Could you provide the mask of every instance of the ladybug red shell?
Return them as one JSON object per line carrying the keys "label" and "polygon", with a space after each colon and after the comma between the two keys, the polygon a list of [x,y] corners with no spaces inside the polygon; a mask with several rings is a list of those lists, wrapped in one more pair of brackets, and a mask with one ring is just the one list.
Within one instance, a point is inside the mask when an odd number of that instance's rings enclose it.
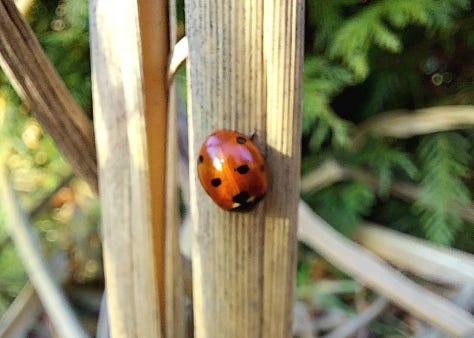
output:
{"label": "ladybug red shell", "polygon": [[227,210],[243,210],[248,209],[257,203],[265,194],[267,190],[268,181],[267,174],[268,169],[265,161],[260,151],[248,137],[238,132],[230,130],[218,130],[207,137],[203,143],[198,156],[197,165],[198,176],[204,189],[217,205]]}

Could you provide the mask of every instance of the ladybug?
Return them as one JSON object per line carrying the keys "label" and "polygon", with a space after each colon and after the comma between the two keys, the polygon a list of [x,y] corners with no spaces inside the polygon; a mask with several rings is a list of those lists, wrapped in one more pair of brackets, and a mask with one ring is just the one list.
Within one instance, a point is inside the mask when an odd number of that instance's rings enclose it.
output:
{"label": "ladybug", "polygon": [[201,147],[197,162],[198,177],[204,189],[217,205],[226,210],[247,210],[256,204],[266,193],[268,184],[267,165],[261,153],[250,138],[238,132],[230,130],[219,130],[207,136]]}

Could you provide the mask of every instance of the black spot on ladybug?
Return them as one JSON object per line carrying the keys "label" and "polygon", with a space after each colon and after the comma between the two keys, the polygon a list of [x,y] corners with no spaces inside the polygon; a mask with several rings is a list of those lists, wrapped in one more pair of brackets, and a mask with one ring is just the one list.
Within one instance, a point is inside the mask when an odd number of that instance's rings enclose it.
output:
{"label": "black spot on ladybug", "polygon": [[255,205],[263,198],[264,194],[260,196],[254,197],[256,196],[250,196],[247,191],[243,191],[238,194],[233,196],[234,207],[229,210],[234,211],[248,211],[252,210]]}
{"label": "black spot on ladybug", "polygon": [[265,166],[263,165],[264,164],[260,165],[260,170],[262,173],[265,169]]}
{"label": "black spot on ladybug", "polygon": [[247,140],[246,139],[246,138],[239,136],[236,138],[236,141],[240,144],[245,144]]}
{"label": "black spot on ladybug", "polygon": [[249,193],[246,191],[241,191],[240,193],[233,196],[232,200],[234,203],[238,203],[238,204],[242,205],[247,203],[247,201],[250,197]]}
{"label": "black spot on ladybug", "polygon": [[211,180],[211,185],[215,187],[218,187],[222,182],[220,178],[215,178]]}
{"label": "black spot on ladybug", "polygon": [[249,170],[249,166],[247,165],[242,165],[240,166],[235,169],[239,174],[244,174],[248,172]]}
{"label": "black spot on ladybug", "polygon": [[198,164],[201,164],[202,163],[204,159],[202,155],[199,155],[198,160]]}

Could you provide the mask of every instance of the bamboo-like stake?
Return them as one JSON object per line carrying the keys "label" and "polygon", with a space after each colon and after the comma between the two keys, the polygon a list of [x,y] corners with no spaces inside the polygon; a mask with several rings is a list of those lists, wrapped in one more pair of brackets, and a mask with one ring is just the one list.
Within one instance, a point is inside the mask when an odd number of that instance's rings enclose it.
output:
{"label": "bamboo-like stake", "polygon": [[[247,1],[227,0],[215,2],[204,0],[186,0],[186,25],[189,48],[190,89],[189,106],[192,112],[189,121],[191,210],[194,228],[193,271],[195,334],[196,338],[229,337],[289,337],[291,332],[295,267],[296,231],[300,152],[300,91],[303,38],[303,0],[279,1]],[[255,141],[265,154],[270,173],[270,186],[267,196],[254,210],[246,213],[230,212],[219,209],[206,195],[196,178],[196,160],[200,146],[207,134],[219,128],[229,128],[248,134],[256,132]]]}
{"label": "bamboo-like stake", "polygon": [[90,1],[90,22],[95,125],[99,167],[99,177],[102,207],[104,261],[105,267],[108,310],[111,337],[162,337],[163,321],[159,314],[164,314],[164,243],[165,150],[166,140],[168,39],[167,5],[165,1],[121,1]]}
{"label": "bamboo-like stake", "polygon": [[[178,230],[179,224],[178,195],[177,173],[178,159],[177,109],[177,90],[174,78],[174,70],[168,69],[169,89],[168,116],[166,155],[166,203],[165,222],[166,226],[165,237],[165,305],[164,336],[167,338],[185,338],[184,305],[184,295],[182,269],[181,268],[182,263],[178,245],[179,241],[179,234]],[[169,0],[169,40],[170,50],[173,50],[173,56],[176,42],[176,27],[177,23],[176,14],[176,2],[173,0]]]}
{"label": "bamboo-like stake", "polygon": [[54,140],[58,148],[77,174],[90,184],[92,190],[97,192],[97,169],[93,130],[92,124],[68,91],[65,85],[43,51],[33,32],[16,7],[12,0],[0,0],[0,65],[8,77],[18,94],[29,106],[32,112],[41,124]]}
{"label": "bamboo-like stake", "polygon": [[[164,335],[165,295],[165,234],[166,211],[170,206],[166,205],[167,187],[166,183],[167,167],[167,147],[168,137],[167,133],[168,117],[168,86],[169,46],[169,25],[168,16],[169,12],[167,0],[136,0],[139,12],[134,21],[138,20],[140,31],[140,40],[136,42],[142,57],[142,87],[144,103],[144,119],[148,154],[149,180],[148,185],[143,186],[143,193],[150,189],[150,197],[147,201],[151,204],[151,214],[152,228],[156,265],[156,277],[159,296],[161,335]],[[137,241],[136,245],[140,245]]]}

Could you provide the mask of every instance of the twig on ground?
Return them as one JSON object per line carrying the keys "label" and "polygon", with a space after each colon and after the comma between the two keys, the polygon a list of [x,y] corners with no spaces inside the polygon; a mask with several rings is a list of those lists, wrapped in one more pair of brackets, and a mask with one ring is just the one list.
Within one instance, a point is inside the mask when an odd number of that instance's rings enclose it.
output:
{"label": "twig on ground", "polygon": [[453,249],[434,245],[426,241],[385,228],[372,224],[367,223],[358,227],[355,234],[355,239],[364,246],[382,258],[399,268],[414,274],[430,281],[458,286],[468,284],[474,284],[474,257],[470,254]]}
{"label": "twig on ground", "polygon": [[[466,285],[461,288],[450,297],[449,298],[453,303],[466,310],[471,311],[474,304],[474,285]],[[427,327],[421,323],[418,326],[417,333],[414,338],[445,338],[447,337],[443,332],[436,328],[432,326]],[[470,338],[470,336],[465,338]]]}
{"label": "twig on ground", "polygon": [[5,166],[0,166],[0,192],[3,209],[5,216],[6,229],[13,241],[24,266],[35,289],[58,334],[63,337],[77,338],[87,337],[86,333],[75,316],[62,291],[57,285],[47,267],[43,259],[38,238],[25,214],[22,211],[17,201],[13,190],[8,180]]}
{"label": "twig on ground", "polygon": [[299,224],[298,235],[299,239],[317,251],[329,261],[365,285],[371,288],[421,319],[431,323],[455,337],[467,337],[474,335],[474,317],[470,314],[441,297],[419,286],[381,260],[376,256],[366,251],[358,245],[346,239],[315,214],[304,202],[300,202],[299,211]]}
{"label": "twig on ground", "polygon": [[302,302],[297,301],[295,304],[293,313],[294,317],[292,331],[293,336],[300,338],[314,338],[313,330],[314,332],[314,326],[310,315],[308,311],[308,307]]}
{"label": "twig on ground", "polygon": [[20,292],[13,302],[2,316],[0,319],[0,337],[8,338],[23,337],[27,337],[27,335],[43,310],[43,308],[40,300],[32,285],[29,282]]}
{"label": "twig on ground", "polygon": [[[28,332],[29,332],[40,315],[44,310],[37,293],[32,285],[28,282],[15,299],[4,314],[0,317],[0,337],[7,338],[26,337]],[[60,283],[62,283],[70,277],[69,271],[67,269],[67,257],[63,254],[56,254],[50,262],[51,270],[56,280]]]}
{"label": "twig on ground", "polygon": [[333,159],[329,159],[325,161],[313,171],[306,175],[301,179],[301,184],[300,189],[303,191],[317,191],[334,183],[348,178],[350,177],[346,169],[345,169],[334,160]]}
{"label": "twig on ground", "polygon": [[322,338],[345,338],[350,337],[356,333],[360,329],[366,326],[378,316],[382,313],[389,303],[387,299],[383,297],[378,297],[372,304],[359,314],[346,322]]}
{"label": "twig on ground", "polygon": [[474,126],[474,106],[460,105],[458,106],[439,106],[413,110],[415,111],[401,110],[391,111],[379,114],[359,125],[353,137],[353,146],[356,147],[360,145],[365,137],[369,134],[379,135],[385,137],[406,138],[418,135],[469,127]]}
{"label": "twig on ground", "polygon": [[[316,169],[303,177],[301,181],[301,189],[303,192],[308,191],[316,191],[342,180],[356,179],[364,182],[370,185],[376,190],[379,186],[379,180],[369,172],[360,169],[344,167],[335,161],[331,159],[325,161]],[[414,184],[405,182],[395,182],[391,185],[390,190],[391,194],[409,203],[415,201],[420,193],[420,188]],[[460,217],[467,222],[474,223],[474,204],[472,204],[468,207],[465,207],[460,210]],[[427,205],[428,209],[431,206]]]}

